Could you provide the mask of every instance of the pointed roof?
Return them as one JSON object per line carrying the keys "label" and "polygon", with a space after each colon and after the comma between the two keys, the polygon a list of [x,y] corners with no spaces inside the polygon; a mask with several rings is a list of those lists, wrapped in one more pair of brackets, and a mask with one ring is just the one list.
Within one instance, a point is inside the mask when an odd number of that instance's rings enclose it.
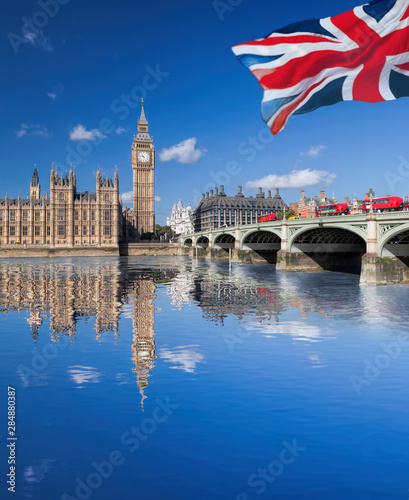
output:
{"label": "pointed roof", "polygon": [[141,114],[139,119],[138,124],[148,124],[148,122],[145,115],[144,108],[144,101],[142,97],[141,104]]}
{"label": "pointed roof", "polygon": [[39,178],[37,170],[36,165],[35,166],[32,177],[32,183],[31,183],[33,187],[37,187],[39,184]]}
{"label": "pointed roof", "polygon": [[144,108],[144,101],[142,98],[141,105],[141,113],[140,117],[138,121],[138,130],[137,134],[134,138],[134,142],[136,141],[141,142],[145,142],[152,143],[152,139],[149,134],[148,127],[148,122],[145,115]]}
{"label": "pointed roof", "polygon": [[38,172],[36,167],[35,165],[32,177],[33,182],[34,180],[39,181],[39,177]]}

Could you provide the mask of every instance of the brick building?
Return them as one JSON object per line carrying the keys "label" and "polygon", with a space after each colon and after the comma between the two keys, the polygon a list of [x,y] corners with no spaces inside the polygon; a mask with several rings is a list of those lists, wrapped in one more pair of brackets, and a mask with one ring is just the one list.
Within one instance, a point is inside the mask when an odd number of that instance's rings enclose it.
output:
{"label": "brick building", "polygon": [[301,192],[301,198],[298,204],[298,213],[301,218],[312,218],[316,216],[316,208],[322,205],[334,204],[338,203],[335,196],[328,198],[326,196],[325,190],[321,190],[320,196],[308,197],[305,196],[305,192],[303,189]]}

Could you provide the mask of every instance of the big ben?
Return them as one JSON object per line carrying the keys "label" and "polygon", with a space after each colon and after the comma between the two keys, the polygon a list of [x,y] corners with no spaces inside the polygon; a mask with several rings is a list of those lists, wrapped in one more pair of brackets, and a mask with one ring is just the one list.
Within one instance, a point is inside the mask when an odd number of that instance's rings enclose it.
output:
{"label": "big ben", "polygon": [[144,103],[142,99],[142,106],[140,118],[138,122],[138,130],[133,142],[132,151],[133,185],[133,200],[134,222],[135,231],[138,238],[144,233],[155,232],[155,211],[154,188],[155,150],[152,139],[149,133],[148,122],[145,115],[144,108]]}

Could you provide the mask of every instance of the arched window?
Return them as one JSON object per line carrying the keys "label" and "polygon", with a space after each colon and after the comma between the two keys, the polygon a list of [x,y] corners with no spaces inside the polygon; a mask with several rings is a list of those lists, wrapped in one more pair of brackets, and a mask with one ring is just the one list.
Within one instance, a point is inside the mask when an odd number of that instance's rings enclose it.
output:
{"label": "arched window", "polygon": [[64,201],[65,197],[63,193],[60,193],[59,195],[59,199],[60,201]]}
{"label": "arched window", "polygon": [[109,202],[110,200],[110,195],[109,194],[105,194],[105,202]]}

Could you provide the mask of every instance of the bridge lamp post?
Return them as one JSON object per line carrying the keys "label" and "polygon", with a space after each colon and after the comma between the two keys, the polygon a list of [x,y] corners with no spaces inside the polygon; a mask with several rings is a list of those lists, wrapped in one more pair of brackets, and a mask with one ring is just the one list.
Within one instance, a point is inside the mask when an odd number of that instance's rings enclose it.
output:
{"label": "bridge lamp post", "polygon": [[370,213],[372,214],[374,213],[373,208],[373,196],[371,193],[370,198]]}

